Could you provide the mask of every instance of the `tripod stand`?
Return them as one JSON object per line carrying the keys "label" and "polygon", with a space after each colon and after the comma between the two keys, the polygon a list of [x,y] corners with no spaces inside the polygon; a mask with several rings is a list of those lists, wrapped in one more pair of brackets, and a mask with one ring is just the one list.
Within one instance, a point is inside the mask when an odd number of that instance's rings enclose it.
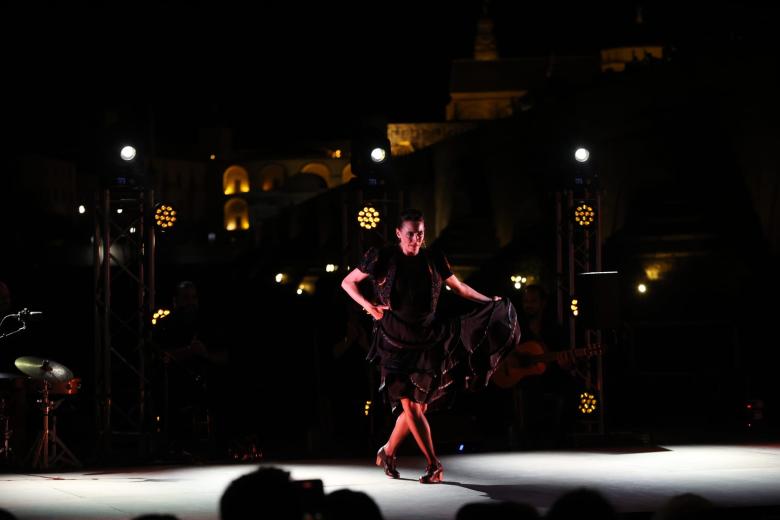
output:
{"label": "tripod stand", "polygon": [[60,462],[68,464],[74,467],[81,467],[81,463],[56,434],[56,419],[52,414],[52,428],[49,427],[50,413],[58,407],[62,400],[56,402],[49,400],[50,383],[43,379],[42,397],[38,402],[43,412],[43,423],[42,428],[26,460],[32,457],[32,468],[48,469],[50,465],[54,465]]}
{"label": "tripod stand", "polygon": [[11,458],[11,454],[12,450],[10,446],[10,439],[13,432],[9,426],[9,417],[6,413],[6,402],[4,398],[0,398],[0,435],[2,435],[2,439],[0,441],[0,459],[8,462]]}

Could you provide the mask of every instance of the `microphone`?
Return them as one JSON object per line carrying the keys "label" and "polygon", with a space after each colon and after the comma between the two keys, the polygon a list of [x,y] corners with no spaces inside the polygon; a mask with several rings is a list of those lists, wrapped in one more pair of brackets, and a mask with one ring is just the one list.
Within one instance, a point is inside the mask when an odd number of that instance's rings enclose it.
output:
{"label": "microphone", "polygon": [[29,309],[25,308],[18,313],[18,316],[21,321],[22,320],[31,318],[39,316],[41,316],[43,313],[39,311],[30,311]]}

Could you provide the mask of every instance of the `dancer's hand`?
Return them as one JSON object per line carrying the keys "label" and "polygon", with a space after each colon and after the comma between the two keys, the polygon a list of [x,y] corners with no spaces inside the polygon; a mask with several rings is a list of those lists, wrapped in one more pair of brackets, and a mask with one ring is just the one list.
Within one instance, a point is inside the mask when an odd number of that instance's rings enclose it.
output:
{"label": "dancer's hand", "polygon": [[498,296],[493,296],[492,299],[492,301],[501,301],[502,299],[502,297]]}
{"label": "dancer's hand", "polygon": [[366,312],[372,316],[376,320],[381,320],[383,316],[384,310],[390,309],[389,305],[380,305],[378,306],[370,305],[365,308]]}

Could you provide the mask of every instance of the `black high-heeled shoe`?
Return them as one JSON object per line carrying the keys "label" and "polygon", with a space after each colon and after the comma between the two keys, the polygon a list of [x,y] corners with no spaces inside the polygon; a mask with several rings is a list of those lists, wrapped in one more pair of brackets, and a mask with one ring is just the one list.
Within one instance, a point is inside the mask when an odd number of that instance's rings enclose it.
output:
{"label": "black high-heeled shoe", "polygon": [[443,467],[440,461],[436,460],[433,464],[429,464],[426,468],[426,473],[419,478],[419,482],[425,484],[439,483],[443,481]]}
{"label": "black high-heeled shoe", "polygon": [[386,454],[385,450],[385,446],[382,446],[377,453],[376,461],[375,462],[377,466],[383,466],[385,474],[389,477],[395,479],[400,478],[400,475],[396,468],[396,460],[395,456],[390,456]]}

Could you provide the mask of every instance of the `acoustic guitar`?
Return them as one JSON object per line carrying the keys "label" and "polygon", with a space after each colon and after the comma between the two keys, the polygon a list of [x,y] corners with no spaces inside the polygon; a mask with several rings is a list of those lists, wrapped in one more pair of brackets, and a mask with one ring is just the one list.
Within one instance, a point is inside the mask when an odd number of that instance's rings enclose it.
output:
{"label": "acoustic guitar", "polygon": [[490,378],[498,387],[506,389],[511,388],[524,378],[529,376],[540,375],[545,372],[548,361],[562,361],[568,359],[599,355],[603,353],[603,346],[597,345],[557,352],[548,352],[541,342],[532,340],[521,343],[505,358]]}

